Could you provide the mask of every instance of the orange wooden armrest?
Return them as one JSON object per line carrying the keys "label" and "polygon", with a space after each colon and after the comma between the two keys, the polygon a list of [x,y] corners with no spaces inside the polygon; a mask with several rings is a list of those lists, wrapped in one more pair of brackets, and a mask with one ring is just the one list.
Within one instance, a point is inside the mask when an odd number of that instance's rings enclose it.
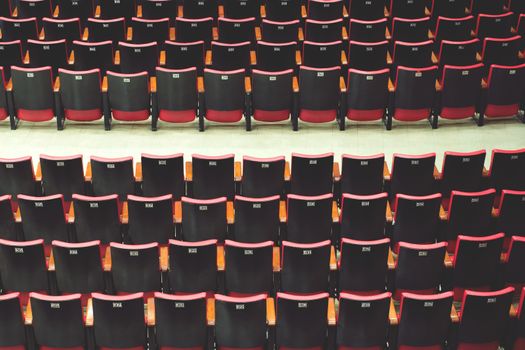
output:
{"label": "orange wooden armrest", "polygon": [[218,29],[217,27],[213,27],[212,30],[212,38],[214,41],[218,41],[219,40],[219,36]]}
{"label": "orange wooden armrest", "polygon": [[347,65],[348,63],[345,51],[343,50],[341,50],[341,64],[343,65]]}
{"label": "orange wooden armrest", "polygon": [[493,218],[498,218],[499,216],[499,209],[496,208],[492,208],[492,210],[491,214]]}
{"label": "orange wooden armrest", "polygon": [[36,172],[35,176],[35,180],[38,182],[42,181],[41,165],[40,160],[37,164]]}
{"label": "orange wooden armrest", "polygon": [[[234,164],[234,180],[237,181],[241,181],[242,179],[242,167],[241,162],[236,161]],[[249,79],[249,77],[245,77],[245,85],[246,83],[246,79],[250,80]],[[251,85],[251,83],[249,84]],[[250,87],[251,90],[251,86]]]}
{"label": "orange wooden armrest", "polygon": [[38,36],[39,38],[39,40],[45,40],[45,31],[43,27]]}
{"label": "orange wooden armrest", "polygon": [[256,52],[252,50],[250,50],[250,63],[253,67],[254,66],[257,64]]}
{"label": "orange wooden armrest", "polygon": [[19,8],[15,7],[12,12],[12,15],[10,16],[14,17],[18,17],[18,9]]}
{"label": "orange wooden armrest", "polygon": [[184,17],[183,8],[183,6],[181,5],[179,5],[177,10],[178,14],[178,17]]}
{"label": "orange wooden armrest", "polygon": [[70,206],[68,214],[68,223],[74,223],[75,221],[75,215],[73,202]]}
{"label": "orange wooden armrest", "polygon": [[339,181],[341,176],[339,163],[338,162],[334,162],[333,167],[333,177],[335,181]]}
{"label": "orange wooden armrest", "polygon": [[161,50],[160,52],[159,61],[160,66],[165,66],[166,62],[166,52],[165,50]]}
{"label": "orange wooden armrest", "polygon": [[[384,181],[385,180],[390,180],[391,176],[388,166],[386,162],[387,161],[384,161],[383,174]],[[389,82],[390,84],[390,81]]]}
{"label": "orange wooden armrest", "polygon": [[290,169],[290,165],[288,161],[285,162],[284,179],[286,181],[290,181],[291,175]]}
{"label": "orange wooden armrest", "polygon": [[74,64],[75,60],[74,50],[73,49],[70,53],[68,60],[68,64],[72,65]]}
{"label": "orange wooden armrest", "polygon": [[174,27],[170,27],[169,32],[169,37],[171,41],[175,41],[176,39],[176,28]]}
{"label": "orange wooden armrest", "polygon": [[261,5],[260,8],[260,14],[261,18],[264,18],[262,19],[266,18],[265,6],[263,5]]}
{"label": "orange wooden armrest", "polygon": [[301,17],[303,18],[307,18],[308,14],[307,13],[306,7],[303,5],[301,5]]}
{"label": "orange wooden armrest", "polygon": [[343,41],[347,41],[349,38],[347,30],[345,26],[343,26],[342,29],[342,37]]}
{"label": "orange wooden armrest", "polygon": [[212,64],[212,54],[211,50],[206,50],[205,59],[205,65],[208,66]]}
{"label": "orange wooden armrest", "polygon": [[332,222],[334,223],[338,223],[339,221],[339,213],[337,203],[336,201],[333,201],[332,206]]}
{"label": "orange wooden armrest", "polygon": [[448,220],[448,215],[444,208],[442,207],[444,206],[440,206],[439,217],[440,215],[440,220],[444,221]]}
{"label": "orange wooden armrest", "polygon": [[18,224],[19,223],[23,220],[21,220],[21,216],[20,207],[18,207],[16,212],[15,213],[15,220]]}
{"label": "orange wooden armrest", "polygon": [[482,176],[485,177],[489,177],[490,175],[490,174],[489,170],[484,167],[483,166]]}
{"label": "orange wooden armrest", "polygon": [[198,93],[204,93],[205,91],[204,82],[203,77],[199,76],[197,79]]}
{"label": "orange wooden armrest", "polygon": [[390,325],[398,325],[399,320],[398,319],[393,300],[391,298],[390,302],[389,315],[389,321]]}
{"label": "orange wooden armrest", "polygon": [[112,264],[111,255],[111,250],[109,246],[106,249],[105,258],[104,256],[104,261],[103,265],[104,271],[111,271]]}
{"label": "orange wooden armrest", "polygon": [[93,302],[92,298],[89,298],[87,303],[86,312],[85,322],[86,326],[91,327],[94,325],[93,308]]}
{"label": "orange wooden armrest", "polygon": [[279,204],[279,218],[281,223],[285,223],[287,220],[287,216],[286,201],[282,200]]}
{"label": "orange wooden armrest", "polygon": [[155,320],[155,305],[154,298],[148,298],[147,302],[147,306],[146,310],[147,314],[147,325],[150,326],[155,326],[156,321]]}
{"label": "orange wooden armrest", "polygon": [[95,18],[100,18],[101,14],[101,9],[100,5],[97,5],[95,11]]}
{"label": "orange wooden armrest", "polygon": [[296,50],[296,54],[295,58],[296,62],[296,66],[297,64],[298,66],[302,64],[302,60],[301,53],[299,50]]}
{"label": "orange wooden armrest", "polygon": [[345,82],[343,77],[341,75],[339,82],[340,91],[342,92],[346,92],[347,90]]}
{"label": "orange wooden armrest", "polygon": [[[299,87],[298,78],[295,76],[294,75],[292,82],[293,91],[294,93],[298,93],[299,91]],[[288,166],[288,172],[289,170],[289,164]],[[285,174],[286,172],[286,167],[285,169]],[[288,164],[288,162],[285,163]],[[286,178],[285,179],[286,181]]]}
{"label": "orange wooden armrest", "polygon": [[431,16],[431,12],[425,5],[425,17],[427,16]]}
{"label": "orange wooden armrest", "polygon": [[428,36],[429,40],[433,40],[435,37],[433,32],[429,29],[428,32]]}
{"label": "orange wooden armrest", "polygon": [[222,5],[218,5],[218,17],[224,17],[224,6]]}
{"label": "orange wooden armrest", "polygon": [[500,255],[500,263],[506,263],[507,261],[508,256],[506,252],[502,252]]}
{"label": "orange wooden armrest", "polygon": [[0,27],[0,39],[2,39],[2,31]]}
{"label": "orange wooden armrest", "polygon": [[349,17],[349,15],[348,11],[345,4],[344,6],[343,4],[343,17],[345,18]]}
{"label": "orange wooden armrest", "polygon": [[164,246],[162,247],[160,247],[160,255],[159,259],[160,267],[162,271],[168,271],[169,267],[169,258],[168,247]]}
{"label": "orange wooden armrest", "polygon": [[482,62],[483,60],[480,54],[478,53],[476,53],[476,61],[478,62]]}
{"label": "orange wooden armrest", "polygon": [[127,201],[123,201],[122,204],[121,221],[121,223],[126,224],[128,223],[129,218],[128,209],[128,205]]}
{"label": "orange wooden armrest", "polygon": [[444,262],[444,266],[447,268],[452,268],[453,266],[453,264],[451,256],[447,253],[445,253]]}
{"label": "orange wooden armrest", "polygon": [[[85,181],[87,181],[91,182],[92,180],[92,173],[91,164],[89,160],[87,163],[85,175]],[[107,79],[105,76],[104,79],[106,82],[107,84]],[[104,83],[103,84],[104,86]]]}
{"label": "orange wooden armrest", "polygon": [[440,173],[436,166],[434,165],[433,175],[435,179],[439,179],[440,177]]}
{"label": "orange wooden armrest", "polygon": [[215,325],[215,299],[211,298],[207,299],[207,323],[210,327],[211,326]]}
{"label": "orange wooden armrest", "polygon": [[518,57],[519,59],[523,59],[525,57],[525,53],[523,51],[519,51],[518,53]]}
{"label": "orange wooden armrest", "polygon": [[137,5],[137,9],[136,13],[137,17],[141,18],[142,16],[142,5]]}
{"label": "orange wooden armrest", "polygon": [[336,325],[335,303],[335,302],[334,298],[330,297],[328,300],[328,304],[327,317],[328,325]]}
{"label": "orange wooden armrest", "polygon": [[431,55],[431,60],[433,64],[438,64],[439,61],[437,57],[433,51]]}
{"label": "orange wooden armrest", "polygon": [[387,6],[385,4],[384,9],[384,17],[388,17],[390,16],[389,13]]}
{"label": "orange wooden armrest", "polygon": [[156,78],[157,77],[154,76],[150,77],[150,92],[155,93],[157,92],[157,83]]}
{"label": "orange wooden armrest", "polygon": [[227,223],[230,224],[230,225],[234,223],[234,208],[233,203],[232,201],[228,201],[226,204],[226,213]]}
{"label": "orange wooden armrest", "polygon": [[518,306],[513,304],[511,304],[509,312],[509,316],[512,318],[517,318],[518,314]]}
{"label": "orange wooden armrest", "polygon": [[452,305],[450,316],[452,323],[459,323],[459,317],[456,309],[454,305]]}
{"label": "orange wooden armrest", "polygon": [[274,299],[270,297],[266,299],[266,313],[267,325],[272,326],[274,326],[276,323],[275,306]]}
{"label": "orange wooden armrest", "polygon": [[10,78],[6,86],[6,91],[12,91],[12,85],[13,87],[12,78]]}
{"label": "orange wooden armrest", "polygon": [[281,267],[280,264],[280,248],[274,245],[272,255],[272,259],[273,271],[275,272],[279,272]]}
{"label": "orange wooden armrest", "polygon": [[89,37],[89,31],[87,27],[86,27],[83,32],[82,36],[82,40],[85,41],[87,41]]}
{"label": "orange wooden armrest", "polygon": [[256,41],[258,41],[262,40],[262,35],[260,27],[256,26],[258,27],[255,27],[255,35]]}
{"label": "orange wooden armrest", "polygon": [[393,64],[393,60],[389,52],[387,50],[387,63],[388,65],[392,65]]}
{"label": "orange wooden armrest", "polygon": [[126,40],[128,41],[132,41],[133,36],[133,32],[132,27],[128,27],[127,29],[126,36]]}
{"label": "orange wooden armrest", "polygon": [[176,201],[174,204],[174,211],[175,219],[175,223],[181,223],[182,221],[182,202],[180,201]]}
{"label": "orange wooden armrest", "polygon": [[217,270],[220,271],[224,271],[225,269],[225,253],[224,246],[220,245],[221,246],[217,246]]}
{"label": "orange wooden armrest", "polygon": [[388,252],[388,256],[387,261],[388,269],[390,270],[394,270],[395,268],[395,259],[393,253],[391,249],[389,249]]}
{"label": "orange wooden armrest", "polygon": [[389,202],[387,200],[386,207],[386,220],[389,224],[390,223],[393,221],[393,216]]}
{"label": "orange wooden armrest", "polygon": [[304,33],[302,27],[299,27],[298,30],[298,41],[304,41]]}
{"label": "orange wooden armrest", "polygon": [[395,87],[391,80],[390,79],[389,77],[388,86],[388,91],[391,93],[395,92]]}
{"label": "orange wooden armrest", "polygon": [[30,64],[30,55],[29,51],[27,51],[23,59],[23,63],[26,65]]}
{"label": "orange wooden armrest", "polygon": [[192,181],[192,164],[189,160],[187,163],[186,161],[186,181]]}
{"label": "orange wooden armrest", "polygon": [[32,325],[32,309],[31,304],[29,299],[26,308],[24,320],[25,325]]}
{"label": "orange wooden armrest", "polygon": [[137,162],[135,168],[135,181],[138,182],[142,182],[142,166],[141,162]]}
{"label": "orange wooden armrest", "polygon": [[435,87],[436,92],[441,92],[442,90],[442,86],[438,80],[436,78]]}
{"label": "orange wooden armrest", "polygon": [[50,255],[48,259],[48,271],[55,271],[55,264],[54,259],[53,252],[51,249]]}
{"label": "orange wooden armrest", "polygon": [[486,80],[484,79],[482,79],[481,85],[482,89],[486,89],[488,88],[488,84]]}
{"label": "orange wooden armrest", "polygon": [[55,18],[58,18],[60,13],[59,5],[58,4],[55,8],[55,9],[52,16]]}
{"label": "orange wooden armrest", "polygon": [[120,65],[120,51],[118,50],[115,51],[114,60],[114,64],[116,65]]}
{"label": "orange wooden armrest", "polygon": [[388,26],[385,30],[385,38],[388,40],[392,39],[391,38],[391,34],[388,28]]}
{"label": "orange wooden armrest", "polygon": [[60,77],[56,77],[56,78],[53,89],[54,92],[59,92],[60,90]]}
{"label": "orange wooden armrest", "polygon": [[337,269],[337,261],[336,257],[335,250],[334,246],[331,246],[330,255],[330,259],[329,263],[330,265],[330,270],[332,271],[336,271]]}
{"label": "orange wooden armrest", "polygon": [[[247,93],[251,93],[252,91],[252,89],[251,80],[249,76],[247,76],[244,78],[245,92]],[[254,54],[254,55],[256,54],[252,51]]]}

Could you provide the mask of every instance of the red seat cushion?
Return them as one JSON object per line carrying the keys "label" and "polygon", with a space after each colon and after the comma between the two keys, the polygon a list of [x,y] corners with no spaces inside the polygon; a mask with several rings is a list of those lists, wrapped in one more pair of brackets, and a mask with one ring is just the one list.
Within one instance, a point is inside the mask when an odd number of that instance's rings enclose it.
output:
{"label": "red seat cushion", "polygon": [[171,347],[168,346],[168,347],[161,346],[160,349],[161,350],[204,350],[204,348],[202,347],[191,347],[187,348]]}
{"label": "red seat cushion", "polygon": [[1,108],[0,111],[0,120],[3,120],[7,118],[8,116],[7,110],[5,108]]}
{"label": "red seat cushion", "polygon": [[144,350],[144,347],[140,346],[136,347],[126,348],[119,348],[103,347],[98,348],[101,350]]}
{"label": "red seat cushion", "polygon": [[505,105],[498,105],[488,104],[485,111],[485,116],[492,118],[505,117],[509,117],[517,115],[519,106],[517,105],[519,104]]}
{"label": "red seat cushion", "polygon": [[24,350],[26,349],[25,345],[18,345],[16,346],[6,346],[0,347],[0,350]]}
{"label": "red seat cushion", "polygon": [[238,110],[224,111],[214,110],[208,109],[206,112],[206,119],[212,121],[226,123],[230,123],[237,122],[241,120],[243,115],[243,110]]}
{"label": "red seat cushion", "polygon": [[271,111],[261,110],[255,109],[254,112],[253,118],[258,121],[269,122],[274,122],[283,121],[288,119],[290,114],[290,110],[288,109],[283,110]]}
{"label": "red seat cushion", "polygon": [[84,110],[77,110],[65,109],[65,115],[66,119],[76,121],[93,121],[98,120],[102,118],[102,112],[100,109]]}
{"label": "red seat cushion", "polygon": [[385,111],[384,109],[366,110],[349,109],[347,113],[347,117],[349,120],[360,121],[373,121],[378,120],[383,118]]}
{"label": "red seat cushion", "polygon": [[302,121],[313,123],[321,123],[330,122],[335,120],[337,115],[337,109],[329,110],[315,110],[301,109],[299,117]]}
{"label": "red seat cushion", "polygon": [[150,115],[149,110],[145,109],[147,110],[131,111],[122,111],[114,110],[112,111],[114,119],[122,121],[141,121],[146,120],[148,119]]}
{"label": "red seat cushion", "polygon": [[419,109],[406,109],[396,108],[395,111],[394,115],[394,119],[401,121],[418,121],[423,120],[428,118],[430,114],[430,110],[429,108]]}
{"label": "red seat cushion", "polygon": [[83,350],[84,348],[83,346],[73,347],[60,348],[54,347],[41,346],[39,349],[42,350]]}
{"label": "red seat cushion", "polygon": [[190,109],[188,110],[160,110],[159,115],[159,119],[166,122],[175,123],[184,123],[194,121],[196,117],[196,113],[194,109]]}
{"label": "red seat cushion", "polygon": [[420,346],[416,346],[400,345],[398,349],[401,350],[441,350],[444,348],[440,345]]}
{"label": "red seat cushion", "polygon": [[380,346],[364,347],[354,347],[342,346],[338,346],[338,350],[381,350],[385,348]]}
{"label": "red seat cushion", "polygon": [[[514,344],[513,350],[525,350],[525,338],[517,338]],[[0,350],[2,350],[1,348]]]}
{"label": "red seat cushion", "polygon": [[18,119],[33,122],[41,122],[48,121],[54,118],[54,112],[52,109],[38,110],[34,110],[18,109],[17,113]]}
{"label": "red seat cushion", "polygon": [[475,108],[474,106],[470,106],[468,107],[456,108],[446,107],[442,108],[440,115],[441,118],[448,119],[463,119],[472,117],[475,113]]}
{"label": "red seat cushion", "polygon": [[458,345],[457,350],[498,350],[499,344],[497,341],[496,342],[486,343],[482,343],[478,344],[474,343],[461,343]]}

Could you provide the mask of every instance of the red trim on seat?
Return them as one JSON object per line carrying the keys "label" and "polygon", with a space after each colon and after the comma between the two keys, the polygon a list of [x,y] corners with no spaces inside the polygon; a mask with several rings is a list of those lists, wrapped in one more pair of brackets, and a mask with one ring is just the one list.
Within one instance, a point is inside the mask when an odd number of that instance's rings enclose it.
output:
{"label": "red trim on seat", "polygon": [[122,348],[118,348],[104,347],[100,347],[99,350],[144,350],[144,347],[142,346],[136,346],[138,347]]}
{"label": "red trim on seat", "polygon": [[485,116],[490,118],[509,117],[514,116],[518,114],[519,105],[518,104],[506,105],[500,105],[488,104],[485,111]]}
{"label": "red trim on seat", "polygon": [[280,195],[276,195],[272,196],[257,198],[247,197],[239,195],[235,195],[234,200],[236,201],[240,201],[253,203],[270,202],[275,201],[280,199]]}
{"label": "red trim on seat", "polygon": [[41,346],[40,345],[39,350],[83,350],[84,348],[83,346],[71,347],[59,347],[61,348],[55,347]]}
{"label": "red trim on seat", "polygon": [[347,118],[350,120],[359,121],[372,121],[382,119],[385,113],[385,110],[383,109],[365,110],[349,109],[347,114]]}
{"label": "red trim on seat", "polygon": [[472,117],[475,113],[475,108],[474,106],[471,106],[467,107],[454,108],[450,107],[443,107],[440,114],[440,117],[446,119],[463,119]]}
{"label": "red trim on seat", "polygon": [[259,301],[264,300],[268,297],[266,293],[259,293],[259,294],[240,296],[234,296],[228,295],[230,296],[219,294],[215,294],[215,299],[221,301],[236,303],[255,302]]}
{"label": "red trim on seat", "polygon": [[399,346],[398,350],[441,350],[443,349],[442,345],[438,345],[422,346],[415,346],[399,345]]}
{"label": "red trim on seat", "polygon": [[417,290],[397,289],[396,290],[393,296],[393,299],[398,300],[402,298],[403,293],[408,293],[422,295],[426,296],[435,294],[436,293],[436,289],[432,288],[433,289]]}
{"label": "red trim on seat", "polygon": [[241,120],[243,115],[243,109],[227,111],[222,111],[210,109],[209,108],[206,112],[205,118],[208,120],[217,122],[226,123],[230,123],[237,122]]}
{"label": "red trim on seat", "polygon": [[217,243],[217,239],[211,239],[202,241],[194,242],[181,241],[179,240],[170,239],[169,242],[170,245],[186,247],[201,247],[205,246],[216,245]]}
{"label": "red trim on seat", "polygon": [[278,350],[322,350],[323,348],[323,346],[313,347],[303,348],[299,348],[289,347],[282,346],[278,347]]}
{"label": "red trim on seat", "polygon": [[484,343],[459,343],[457,349],[458,350],[497,350],[499,346],[499,341],[494,341],[496,342]]}
{"label": "red trim on seat", "polygon": [[418,121],[423,120],[428,118],[430,114],[430,108],[416,109],[408,109],[396,108],[394,114],[394,119],[401,121]]}
{"label": "red trim on seat", "polygon": [[[525,350],[525,338],[517,338],[514,344],[513,350]],[[0,350],[2,350],[5,348],[0,348]]]}
{"label": "red trim on seat", "polygon": [[204,348],[202,347],[191,347],[185,348],[175,347],[163,346],[159,346],[160,350],[204,350]]}
{"label": "red trim on seat", "polygon": [[182,110],[167,110],[161,109],[159,113],[159,119],[166,122],[175,123],[184,123],[193,121],[196,117],[196,113],[194,109]]}
{"label": "red trim on seat", "polygon": [[64,109],[66,119],[76,121],[91,121],[98,120],[102,118],[102,113],[101,109],[81,110]]}
{"label": "red trim on seat", "polygon": [[54,118],[55,117],[53,109],[37,110],[18,109],[17,111],[17,115],[20,120],[23,120],[33,122],[39,122],[48,121]]}
{"label": "red trim on seat", "polygon": [[364,347],[360,347],[342,346],[338,346],[337,350],[381,350],[385,348],[381,346]]}
{"label": "red trim on seat", "polygon": [[132,111],[126,111],[112,110],[113,117],[115,120],[126,121],[141,121],[146,120],[149,118],[150,114],[148,109],[144,109],[146,110]]}
{"label": "red trim on seat", "polygon": [[168,294],[159,292],[155,292],[154,297],[156,298],[175,301],[186,301],[202,299],[206,298],[206,292],[182,295],[178,294]]}
{"label": "red trim on seat", "polygon": [[26,349],[25,345],[19,345],[17,346],[12,346],[0,347],[0,350],[24,350]]}
{"label": "red trim on seat", "polygon": [[0,109],[0,120],[3,120],[7,118],[8,117],[8,113],[6,109],[5,108],[1,108],[3,109]]}
{"label": "red trim on seat", "polygon": [[170,200],[174,199],[172,194],[166,194],[166,195],[151,197],[145,197],[141,196],[129,195],[127,197],[128,201],[132,201],[145,203],[150,202],[161,202]]}
{"label": "red trim on seat", "polygon": [[341,292],[343,293],[340,293],[340,299],[345,299],[359,301],[373,301],[391,298],[392,294],[393,293],[388,292],[378,293],[366,295],[360,294],[354,294],[345,292]]}
{"label": "red trim on seat", "polygon": [[254,120],[266,122],[274,122],[283,121],[288,119],[290,114],[290,110],[288,109],[273,111],[271,111],[255,109],[254,112],[253,116]]}
{"label": "red trim on seat", "polygon": [[222,203],[227,202],[227,198],[225,197],[221,197],[210,199],[197,199],[185,197],[181,197],[181,201],[193,204],[201,205],[205,205]]}
{"label": "red trim on seat", "polygon": [[143,244],[124,244],[115,242],[111,242],[110,245],[111,248],[121,249],[132,250],[151,249],[152,248],[159,247],[159,243],[155,242]]}
{"label": "red trim on seat", "polygon": [[330,122],[335,120],[337,115],[337,109],[327,110],[317,110],[301,109],[299,116],[299,119],[306,122],[315,123],[319,123]]}
{"label": "red trim on seat", "polygon": [[269,247],[273,246],[274,241],[266,241],[258,243],[244,243],[231,240],[226,239],[228,240],[225,240],[225,245],[234,247],[239,248],[253,249]]}

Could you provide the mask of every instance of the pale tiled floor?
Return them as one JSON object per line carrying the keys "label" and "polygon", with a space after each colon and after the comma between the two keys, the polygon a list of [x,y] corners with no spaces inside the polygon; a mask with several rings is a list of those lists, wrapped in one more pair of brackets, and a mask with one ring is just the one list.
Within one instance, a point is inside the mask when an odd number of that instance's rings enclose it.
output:
{"label": "pale tiled floor", "polygon": [[[437,164],[439,168],[444,150],[467,151],[486,149],[488,153],[494,148],[513,149],[525,147],[525,124],[521,124],[516,118],[508,120],[490,121],[483,127],[477,127],[472,120],[454,122],[442,121],[438,130],[432,130],[428,123],[403,124],[394,122],[393,130],[387,132],[380,122],[368,124],[347,124],[347,130],[342,132],[334,125],[314,125],[300,124],[300,132],[292,132],[289,123],[277,125],[263,125],[255,123],[252,132],[244,132],[244,121],[236,125],[221,125],[209,123],[205,132],[198,132],[196,124],[176,125],[161,123],[158,132],[149,131],[149,122],[130,125],[114,122],[112,130],[108,132],[103,130],[102,122],[87,124],[66,123],[65,130],[57,132],[55,122],[35,124],[21,122],[17,131],[11,131],[7,122],[0,122],[0,157],[16,157],[30,154],[37,159],[39,154],[60,155],[82,154],[86,156],[93,155],[115,157],[132,155],[138,160],[141,152],[157,154],[169,154],[183,152],[189,158],[192,153],[211,155],[235,153],[239,160],[242,155],[262,156],[289,155],[293,152],[312,153],[334,152],[337,160],[344,153],[364,155],[384,152],[389,163],[394,152],[417,154],[432,152],[437,152]],[[486,160],[487,166],[490,160],[489,155]]]}

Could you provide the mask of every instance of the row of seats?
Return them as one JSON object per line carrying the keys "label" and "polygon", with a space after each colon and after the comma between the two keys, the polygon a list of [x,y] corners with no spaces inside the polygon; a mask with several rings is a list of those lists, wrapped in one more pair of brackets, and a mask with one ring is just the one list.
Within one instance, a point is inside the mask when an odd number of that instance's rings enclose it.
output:
{"label": "row of seats", "polygon": [[[111,129],[112,120],[127,122],[145,121],[151,119],[151,130],[157,130],[159,120],[170,123],[187,123],[198,119],[198,130],[205,131],[205,121],[224,123],[235,123],[245,119],[245,128],[249,131],[252,127],[252,119],[263,122],[291,121],[293,131],[299,130],[299,121],[309,123],[338,123],[339,129],[344,131],[347,119],[355,121],[367,121],[382,120],[387,130],[392,128],[393,120],[408,122],[428,120],[432,128],[437,128],[439,118],[456,120],[474,118],[478,125],[483,125],[486,118],[516,117],[523,122],[523,107],[525,64],[514,66],[491,65],[487,80],[482,79],[484,67],[481,63],[467,67],[445,66],[442,79],[437,81],[438,66],[419,68],[397,67],[394,84],[389,77],[389,68],[372,72],[351,69],[342,73],[340,67],[320,68],[300,66],[297,79],[292,69],[279,72],[254,71],[248,77],[245,69],[229,71],[205,69],[202,77],[198,76],[197,68],[177,69],[156,68],[157,77],[149,77],[147,72],[128,74],[109,72],[103,79],[99,69],[79,72],[59,69],[58,79],[54,80],[51,67],[31,68],[13,67],[8,85],[0,84],[6,93],[0,101],[0,119],[9,118],[11,129],[16,129],[20,120],[30,122],[50,121],[56,117],[57,129],[64,129],[65,120],[85,122],[103,119],[106,131]],[[342,76],[347,76],[348,85]]]}
{"label": "row of seats", "polygon": [[[219,293],[207,299],[205,294],[175,295],[159,293],[145,300],[144,293],[116,296],[93,293],[86,309],[82,308],[80,295],[53,297],[31,292],[30,305],[24,310],[20,305],[18,293],[11,293],[1,297],[0,302],[2,333],[0,344],[16,349],[36,347],[106,349],[134,348],[139,349],[223,349],[227,348],[244,349],[313,349],[414,349],[477,349],[496,350],[501,345],[507,349],[522,350],[525,342],[523,307],[525,289],[519,303],[512,304],[513,287],[485,293],[467,291],[462,305],[453,305],[450,293],[419,296],[405,292],[399,305],[392,304],[389,293],[361,296],[344,293],[335,301],[324,293],[301,296],[279,292],[275,300],[263,294],[248,297],[226,296]],[[25,332],[27,326],[33,332]]]}

